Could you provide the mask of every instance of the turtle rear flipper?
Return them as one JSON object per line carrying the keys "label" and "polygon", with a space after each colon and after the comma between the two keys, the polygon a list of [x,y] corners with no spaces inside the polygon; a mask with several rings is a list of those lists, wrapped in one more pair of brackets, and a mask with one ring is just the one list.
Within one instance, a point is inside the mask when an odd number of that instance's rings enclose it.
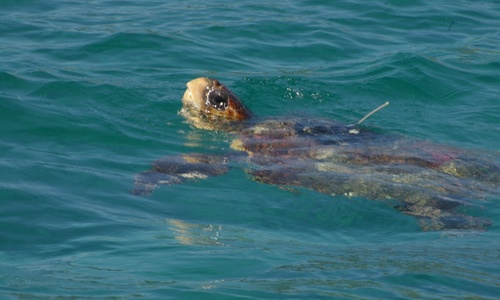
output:
{"label": "turtle rear flipper", "polygon": [[229,171],[229,166],[226,165],[226,158],[221,156],[217,156],[201,154],[193,154],[189,155],[178,155],[166,157],[154,162],[152,170],[140,173],[136,177],[134,187],[131,193],[137,195],[150,195],[156,187],[161,184],[163,185],[180,184],[189,180],[196,180],[224,174]]}

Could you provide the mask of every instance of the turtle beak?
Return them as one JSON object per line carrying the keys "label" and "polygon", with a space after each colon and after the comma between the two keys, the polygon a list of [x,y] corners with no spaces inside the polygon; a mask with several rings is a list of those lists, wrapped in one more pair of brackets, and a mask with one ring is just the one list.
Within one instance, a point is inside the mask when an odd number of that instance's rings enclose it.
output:
{"label": "turtle beak", "polygon": [[[217,80],[205,77],[202,77],[191,80],[186,84],[187,88],[182,99],[183,107],[180,112],[185,118],[195,124],[196,127],[203,128],[214,128],[218,125],[214,123],[218,123],[246,120],[252,116],[251,112],[243,104],[231,91]],[[204,122],[207,124],[200,124]]]}
{"label": "turtle beak", "polygon": [[208,78],[204,77],[200,77],[190,81],[186,84],[187,88],[182,99],[183,105],[187,106],[191,106],[200,111],[205,109],[206,93],[214,83]]}

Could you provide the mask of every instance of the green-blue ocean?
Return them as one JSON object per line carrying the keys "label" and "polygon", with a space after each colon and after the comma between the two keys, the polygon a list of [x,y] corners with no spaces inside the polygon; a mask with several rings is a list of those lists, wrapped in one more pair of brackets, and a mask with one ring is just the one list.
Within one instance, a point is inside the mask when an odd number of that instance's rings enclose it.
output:
{"label": "green-blue ocean", "polygon": [[230,139],[226,134],[193,128],[178,114],[187,81],[200,76],[215,77],[229,87],[258,116],[300,116],[353,123],[387,100],[391,104],[364,122],[365,127],[477,152],[499,153],[500,145],[500,1],[447,0],[321,1],[317,0],[243,1],[0,0],[0,299],[497,299],[500,294],[500,195],[479,202],[479,206],[462,208],[466,213],[490,219],[494,223],[485,230],[422,231],[416,218],[400,213],[389,203],[356,197],[332,196],[305,189],[291,189],[255,182],[239,167],[222,176],[157,188],[151,196],[132,195],[135,175],[149,169],[153,160],[172,155],[229,151]]}

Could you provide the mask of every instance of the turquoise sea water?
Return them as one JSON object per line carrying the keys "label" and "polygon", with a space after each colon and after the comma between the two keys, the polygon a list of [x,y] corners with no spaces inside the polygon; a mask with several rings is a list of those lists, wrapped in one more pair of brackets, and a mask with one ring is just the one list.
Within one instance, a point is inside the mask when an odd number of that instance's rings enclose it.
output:
{"label": "turquoise sea water", "polygon": [[195,152],[207,153],[228,150],[228,135],[193,129],[178,114],[186,81],[199,76],[214,76],[231,88],[259,116],[298,115],[352,122],[387,100],[392,104],[368,120],[366,126],[479,152],[499,152],[500,143],[500,2],[494,1],[283,1],[273,4],[268,1],[68,1],[1,0],[0,7],[0,295],[2,299],[464,299],[496,299],[500,293],[500,195],[482,202],[479,208],[466,208],[467,213],[492,219],[494,224],[484,232],[451,231],[422,233],[415,219],[400,213],[387,204],[359,198],[332,197],[307,190],[290,191],[251,181],[243,171],[235,168],[226,175],[183,185],[161,187],[148,197],[130,195],[135,175],[149,168],[152,161],[164,156]]}

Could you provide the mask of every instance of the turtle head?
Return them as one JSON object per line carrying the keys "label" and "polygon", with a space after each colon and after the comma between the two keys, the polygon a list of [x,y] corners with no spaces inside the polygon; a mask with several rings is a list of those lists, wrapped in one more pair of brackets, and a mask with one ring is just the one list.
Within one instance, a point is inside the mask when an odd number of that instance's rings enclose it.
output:
{"label": "turtle head", "polygon": [[204,77],[200,77],[192,80],[187,83],[187,88],[182,99],[183,107],[180,114],[186,118],[190,123],[196,127],[204,129],[218,129],[231,124],[248,119],[253,115],[245,106],[225,85],[221,84],[218,80]]}

